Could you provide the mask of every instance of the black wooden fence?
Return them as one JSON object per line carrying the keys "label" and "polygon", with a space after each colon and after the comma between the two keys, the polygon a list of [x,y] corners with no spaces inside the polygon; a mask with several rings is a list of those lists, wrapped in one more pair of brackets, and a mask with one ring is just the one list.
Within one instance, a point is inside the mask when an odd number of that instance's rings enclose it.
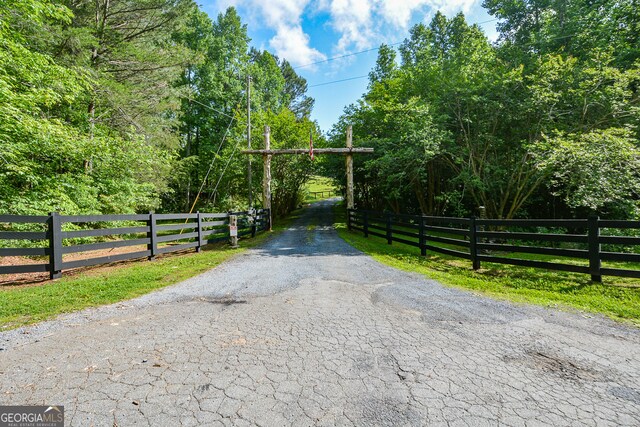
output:
{"label": "black wooden fence", "polygon": [[[0,247],[0,257],[14,256],[47,257],[41,263],[33,264],[0,266],[0,274],[49,272],[51,278],[59,278],[63,270],[146,257],[151,260],[158,255],[194,248],[198,252],[207,244],[228,240],[230,236],[229,217],[234,214],[238,219],[237,233],[239,237],[250,235],[255,236],[256,232],[268,229],[269,214],[267,210],[259,210],[253,214],[245,212],[176,214],[102,215],[90,215],[68,216],[55,213],[45,216],[0,215],[0,224],[6,224],[0,231],[0,241],[7,241],[2,246],[14,245],[22,247]],[[144,250],[97,257],[64,261],[63,255],[69,254],[134,246],[145,246]],[[42,231],[15,231],[24,227]]]}
{"label": "black wooden fence", "polygon": [[[384,213],[362,210],[348,210],[348,229],[364,232],[365,237],[371,235],[385,238],[390,245],[393,241],[420,248],[423,257],[430,251],[470,260],[474,269],[479,269],[482,261],[579,273],[590,274],[593,281],[601,281],[603,275],[640,278],[640,269],[616,268],[604,268],[602,262],[640,263],[640,221],[601,220],[597,216],[586,219],[521,219],[505,220],[424,216]],[[584,260],[581,264],[507,257],[504,253],[534,254],[580,260]],[[629,230],[637,231],[630,236]]]}

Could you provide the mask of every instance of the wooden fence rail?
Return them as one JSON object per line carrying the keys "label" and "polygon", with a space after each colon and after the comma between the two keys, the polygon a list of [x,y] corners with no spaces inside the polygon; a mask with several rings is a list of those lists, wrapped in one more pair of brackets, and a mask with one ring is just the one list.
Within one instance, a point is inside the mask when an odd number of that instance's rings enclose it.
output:
{"label": "wooden fence rail", "polygon": [[[160,254],[193,249],[199,252],[204,245],[228,240],[230,236],[229,219],[234,215],[238,220],[237,237],[249,236],[254,237],[257,232],[267,230],[269,226],[269,210],[259,210],[254,213],[242,212],[178,214],[158,214],[154,213],[135,215],[83,215],[65,216],[54,212],[46,216],[0,215],[0,224],[10,224],[0,231],[0,240],[20,241],[16,246],[39,246],[37,247],[18,247],[0,248],[0,257],[16,256],[47,257],[45,261],[31,264],[0,266],[0,274],[48,272],[52,279],[61,277],[63,270],[140,258],[152,259]],[[133,252],[119,253],[112,255],[70,260],[65,260],[63,255],[110,249],[135,247]],[[30,224],[43,231],[15,231],[9,229],[15,224]],[[93,241],[101,237],[103,241]]]}
{"label": "wooden fence rail", "polygon": [[338,191],[336,190],[324,190],[322,191],[310,191],[309,194],[313,196],[315,200],[316,199],[321,198],[325,198],[326,193],[329,197],[338,195]]}
{"label": "wooden fence rail", "polygon": [[[397,214],[347,209],[348,229],[362,232],[366,238],[371,235],[386,239],[388,244],[397,242],[419,248],[423,257],[430,251],[470,260],[474,269],[480,269],[482,261],[579,273],[590,274],[592,280],[600,283],[604,275],[640,278],[640,269],[614,268],[602,268],[602,261],[625,262],[640,262],[640,238],[640,221],[623,221],[601,220],[597,217],[565,220],[545,219],[527,219],[509,220],[439,217]],[[582,260],[582,264],[506,257],[504,253],[533,254]],[[634,248],[631,252],[603,251],[602,245],[617,245]],[[635,236],[602,235],[602,231],[622,233],[620,232],[636,228]],[[539,228],[559,230],[551,232],[540,232]]]}

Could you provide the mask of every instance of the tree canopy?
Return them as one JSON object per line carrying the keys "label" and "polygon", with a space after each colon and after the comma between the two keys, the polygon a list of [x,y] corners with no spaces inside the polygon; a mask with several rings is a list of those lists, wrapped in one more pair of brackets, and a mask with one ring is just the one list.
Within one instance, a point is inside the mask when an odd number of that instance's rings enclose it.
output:
{"label": "tree canopy", "polygon": [[[477,25],[469,25],[461,13],[449,19],[438,12],[429,25],[417,24],[399,49],[399,59],[390,47],[381,45],[377,62],[370,74],[368,92],[355,104],[348,107],[332,132],[332,143],[341,145],[344,126],[354,125],[354,140],[376,147],[376,157],[358,165],[356,181],[358,206],[435,215],[477,215],[482,205],[489,216],[499,218],[584,215],[591,212],[620,217],[638,217],[640,63],[637,26],[639,14],[634,1],[541,0],[517,1],[486,0],[483,5],[499,19],[500,39],[492,44]],[[333,174],[338,179],[339,171],[334,167]]]}
{"label": "tree canopy", "polygon": [[[252,145],[262,146],[264,125],[272,126],[272,147],[296,147],[312,138],[317,145],[324,145],[324,135],[310,118],[315,101],[307,94],[308,85],[287,60],[251,46],[246,27],[233,7],[212,19],[191,0],[6,0],[0,4],[0,213],[124,213],[148,211],[228,210],[247,207],[247,158],[239,154],[247,143],[247,90],[251,76]],[[473,215],[483,206],[490,217],[573,217],[591,213],[620,218],[640,218],[639,190],[640,82],[640,10],[635,0],[485,0],[482,5],[499,20],[497,42],[490,41],[479,26],[469,24],[462,13],[449,18],[437,12],[430,23],[415,25],[398,50],[382,44],[365,94],[345,111],[328,135],[329,145],[343,146],[346,126],[354,125],[354,143],[375,147],[375,154],[356,162],[356,202],[359,207],[435,215]],[[279,157],[273,159],[274,209],[281,215],[298,205],[304,183],[314,169],[321,170],[344,183],[343,159],[327,159],[312,163],[306,158]],[[260,195],[261,161],[253,162],[253,194]]]}
{"label": "tree canopy", "polygon": [[[153,210],[226,210],[246,207],[246,157],[238,155],[246,134],[247,76],[252,76],[251,105],[255,114],[253,138],[256,144],[262,143],[261,127],[268,117],[291,130],[302,128],[305,141],[311,131],[319,138],[318,126],[309,119],[314,100],[306,95],[307,85],[287,61],[251,47],[246,28],[233,7],[213,20],[191,0],[8,0],[0,4],[0,213],[43,213],[55,210],[64,213],[126,213]],[[284,213],[298,202],[307,172],[294,162],[276,163],[283,176],[275,183],[276,209]],[[274,138],[274,146],[291,143],[283,129]]]}

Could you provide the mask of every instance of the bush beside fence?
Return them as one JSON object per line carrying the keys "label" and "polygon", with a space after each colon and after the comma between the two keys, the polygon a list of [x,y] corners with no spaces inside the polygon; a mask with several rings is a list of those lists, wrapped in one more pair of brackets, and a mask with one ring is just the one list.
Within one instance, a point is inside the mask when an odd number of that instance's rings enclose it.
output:
{"label": "bush beside fence", "polygon": [[[366,238],[370,235],[386,238],[388,245],[397,242],[419,248],[423,257],[430,251],[470,260],[474,269],[480,269],[482,261],[489,262],[589,274],[592,280],[600,282],[603,275],[640,278],[640,270],[602,267],[602,261],[627,262],[640,262],[640,254],[631,252],[603,251],[602,246],[622,245],[640,250],[640,237],[636,234],[632,236],[604,235],[602,231],[623,233],[633,229],[640,229],[640,221],[622,221],[602,220],[595,216],[585,219],[521,219],[507,220],[418,216],[349,209],[347,217],[348,229],[363,232]],[[584,260],[584,265],[526,259],[510,258],[495,254],[500,252],[533,254],[571,258]],[[564,232],[539,232],[540,229],[556,229]],[[432,243],[444,244],[448,247],[438,246]]]}
{"label": "bush beside fence", "polygon": [[[97,265],[145,257],[151,260],[158,255],[195,248],[198,253],[204,245],[228,240],[230,236],[229,221],[232,215],[238,218],[237,237],[250,235],[255,236],[256,232],[268,229],[270,216],[268,210],[259,210],[251,215],[247,212],[172,214],[108,215],[89,215],[67,216],[54,213],[44,216],[0,215],[0,224],[8,224],[4,228],[0,228],[0,241],[16,241],[15,246],[47,246],[45,247],[0,247],[0,257],[14,256],[21,257],[48,257],[46,262],[35,264],[0,266],[0,274],[31,273],[49,272],[51,279],[61,277],[62,271],[74,268]],[[91,251],[140,246],[147,245],[144,250],[77,260],[65,261],[64,255]],[[40,225],[44,231],[16,231],[11,228],[17,224]],[[86,243],[83,241],[117,237],[118,239]],[[127,226],[108,226],[115,222]],[[84,242],[76,245],[77,240]]]}

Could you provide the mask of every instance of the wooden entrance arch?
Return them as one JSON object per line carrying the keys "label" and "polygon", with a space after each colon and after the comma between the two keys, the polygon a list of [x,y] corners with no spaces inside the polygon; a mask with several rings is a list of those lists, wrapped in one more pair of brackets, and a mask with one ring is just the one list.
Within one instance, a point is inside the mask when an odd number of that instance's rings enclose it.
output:
{"label": "wooden entrance arch", "polygon": [[[311,149],[278,149],[272,150],[270,147],[270,127],[265,125],[264,132],[265,149],[255,150],[246,150],[242,151],[243,154],[252,155],[259,154],[263,156],[263,200],[264,208],[269,210],[269,215],[271,215],[271,158],[275,155],[286,155],[309,154]],[[374,153],[374,148],[354,148],[352,142],[352,126],[348,126],[346,137],[346,148],[323,148],[313,149],[313,154],[334,154],[345,155],[346,161],[347,189],[347,209],[354,209],[354,192],[353,169],[353,154],[358,153]],[[269,218],[269,224],[271,228],[271,218]]]}

